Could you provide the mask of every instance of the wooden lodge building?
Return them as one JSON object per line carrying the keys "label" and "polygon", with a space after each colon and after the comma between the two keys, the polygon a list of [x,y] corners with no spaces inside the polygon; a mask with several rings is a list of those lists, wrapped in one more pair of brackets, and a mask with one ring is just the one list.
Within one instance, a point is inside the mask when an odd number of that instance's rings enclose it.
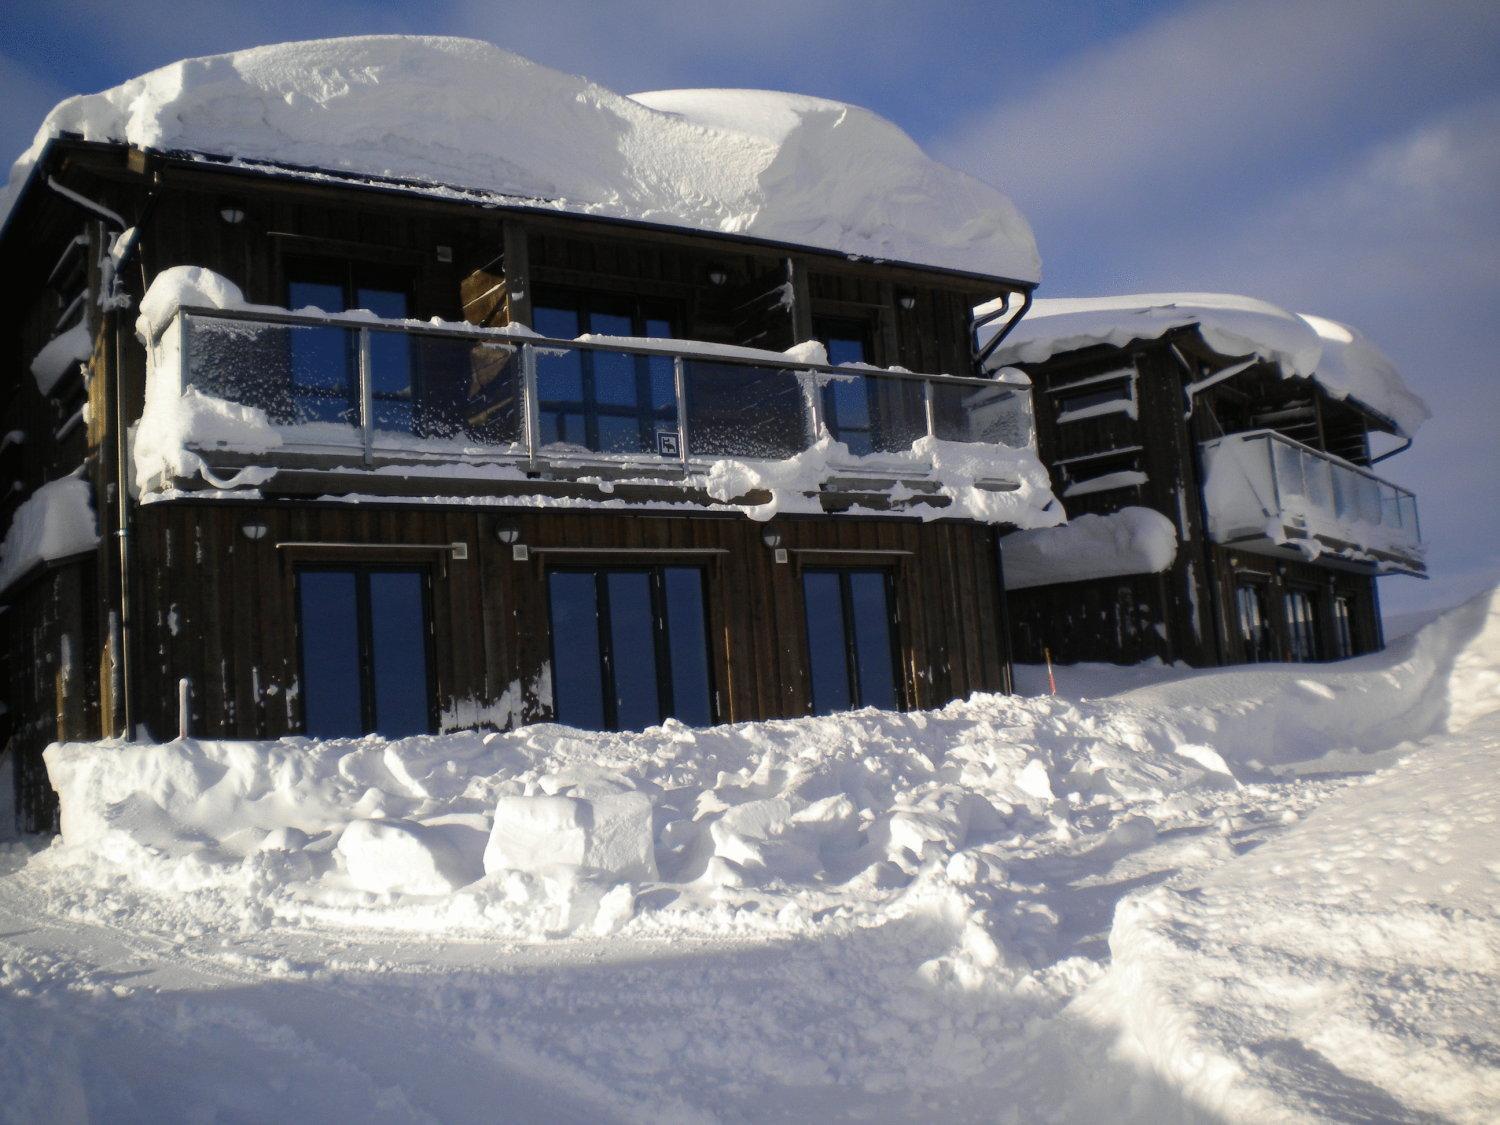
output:
{"label": "wooden lodge building", "polygon": [[[1040,302],[994,354],[993,365],[1017,364],[1033,380],[1037,446],[1071,522],[1064,528],[1019,533],[1007,540],[1007,576],[1016,660],[1136,662],[1153,658],[1204,666],[1266,661],[1333,660],[1378,650],[1383,644],[1376,578],[1388,574],[1426,576],[1415,496],[1377,475],[1378,462],[1407,446],[1428,411],[1402,384],[1392,364],[1356,332],[1318,317],[1296,316],[1250,298],[1186,294]],[[1141,550],[1153,533],[1166,539],[1166,550]],[[1371,438],[1389,448],[1377,455]]]}
{"label": "wooden lodge building", "polygon": [[[860,707],[922,708],[1010,685],[1000,535],[1059,518],[1029,443],[1028,394],[977,366],[972,308],[999,296],[1012,322],[1036,279],[880,259],[825,247],[572,212],[509,196],[59,134],[38,153],[0,234],[4,292],[3,495],[3,741],[28,830],[47,830],[54,808],[39,754],[55,739],[395,735],[549,721],[602,729],[766,719]],[[966,451],[962,479],[945,476],[932,449]]]}

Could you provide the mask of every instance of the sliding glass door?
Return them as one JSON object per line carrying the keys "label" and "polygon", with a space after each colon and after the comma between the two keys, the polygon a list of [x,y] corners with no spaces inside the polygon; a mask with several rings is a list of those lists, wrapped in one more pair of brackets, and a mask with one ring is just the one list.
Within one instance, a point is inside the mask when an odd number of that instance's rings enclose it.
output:
{"label": "sliding glass door", "polygon": [[884,570],[839,568],[804,570],[803,585],[812,706],[813,714],[825,714],[868,706],[892,710],[901,707],[896,654],[890,574]]}

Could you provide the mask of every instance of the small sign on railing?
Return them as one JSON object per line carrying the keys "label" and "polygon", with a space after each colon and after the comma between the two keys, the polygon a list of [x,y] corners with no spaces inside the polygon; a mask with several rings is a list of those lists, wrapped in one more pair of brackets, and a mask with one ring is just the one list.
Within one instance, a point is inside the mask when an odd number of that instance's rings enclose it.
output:
{"label": "small sign on railing", "polygon": [[657,430],[656,435],[656,444],[657,452],[660,456],[668,458],[678,458],[681,454],[680,433],[676,430]]}

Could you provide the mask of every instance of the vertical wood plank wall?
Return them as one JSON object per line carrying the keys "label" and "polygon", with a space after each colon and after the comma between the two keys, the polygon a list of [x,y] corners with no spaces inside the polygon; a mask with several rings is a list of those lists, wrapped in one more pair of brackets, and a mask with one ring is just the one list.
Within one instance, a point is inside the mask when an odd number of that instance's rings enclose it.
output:
{"label": "vertical wood plank wall", "polygon": [[[513,716],[523,722],[550,718],[550,644],[545,576],[549,567],[590,561],[601,565],[682,562],[704,566],[719,720],[738,721],[803,715],[809,708],[800,572],[805,565],[878,566],[892,571],[904,694],[908,707],[933,707],[978,691],[1003,690],[1006,667],[997,563],[992,529],[972,524],[851,519],[789,519],[776,524],[794,561],[779,565],[761,538],[766,526],[743,518],[506,511],[502,517],[516,522],[532,559],[517,563],[494,535],[499,512],[464,508],[181,502],[149,505],[140,512],[136,532],[141,578],[142,719],[158,737],[176,732],[176,682],[193,680],[192,730],[205,736],[274,737],[301,728],[294,568],[299,560],[422,562],[432,573],[437,706],[455,727],[472,721],[503,699],[518,700]],[[445,550],[381,552],[383,546],[466,543],[468,559],[455,561]],[[367,544],[363,550],[314,550],[277,544],[316,542]],[[265,524],[265,537],[252,540],[241,531],[246,524]],[[610,548],[608,554],[576,554],[581,548]]]}

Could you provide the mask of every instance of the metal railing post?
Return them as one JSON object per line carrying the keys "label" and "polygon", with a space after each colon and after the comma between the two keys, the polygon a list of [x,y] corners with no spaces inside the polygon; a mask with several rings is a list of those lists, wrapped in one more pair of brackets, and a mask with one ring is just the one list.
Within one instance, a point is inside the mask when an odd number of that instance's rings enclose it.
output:
{"label": "metal railing post", "polygon": [[371,367],[370,330],[362,326],[358,331],[358,345],[359,407],[361,435],[365,465],[373,465],[373,381]]}
{"label": "metal railing post", "polygon": [[673,355],[674,390],[679,448],[679,460],[685,473],[687,469],[689,457],[688,442],[689,438],[686,406],[685,365],[682,355]]}
{"label": "metal railing post", "polygon": [[922,380],[926,431],[929,437],[936,438],[935,419],[934,386],[931,380]]}
{"label": "metal railing post", "polygon": [[804,398],[806,403],[811,430],[810,436],[814,444],[827,432],[824,418],[821,376],[816,372],[804,370],[801,374],[804,385]]}
{"label": "metal railing post", "polygon": [[524,428],[529,470],[535,472],[537,468],[537,458],[540,441],[540,426],[535,347],[529,344],[523,344],[521,349],[523,390]]}

